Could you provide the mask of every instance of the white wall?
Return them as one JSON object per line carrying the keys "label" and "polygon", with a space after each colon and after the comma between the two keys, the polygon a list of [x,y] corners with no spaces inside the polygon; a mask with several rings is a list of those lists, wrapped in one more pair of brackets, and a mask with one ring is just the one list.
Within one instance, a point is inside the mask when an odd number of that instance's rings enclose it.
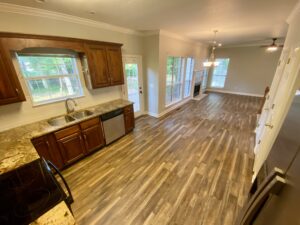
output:
{"label": "white wall", "polygon": [[154,34],[143,38],[145,39],[144,40],[144,57],[143,61],[144,79],[143,78],[144,84],[143,83],[144,89],[145,111],[149,113],[151,115],[156,115],[158,111],[158,103],[159,95],[158,97],[159,89],[159,36],[158,34]]}
{"label": "white wall", "polygon": [[[228,73],[225,83],[224,91],[242,93],[254,95],[263,95],[265,90],[266,86],[270,86],[274,75],[281,52],[281,50],[276,52],[270,53],[266,52],[265,48],[261,48],[258,46],[252,46],[250,47],[243,47],[221,48],[217,49],[215,54],[217,58],[230,58]],[[211,82],[211,75],[210,76],[208,85],[210,89]]]}
{"label": "white wall", "polygon": [[[171,37],[161,32],[159,36],[159,109],[158,114],[164,114],[162,113],[168,109],[165,106],[165,102],[166,82],[167,56],[171,56],[193,57],[196,61],[195,66],[199,66],[204,59],[207,58],[208,51],[208,47],[202,44],[180,39],[175,37]],[[196,70],[201,68],[193,68]]]}
{"label": "white wall", "polygon": [[[70,37],[89,39],[103,41],[115,42],[124,44],[122,50],[123,54],[134,54],[143,55],[143,37],[119,32],[102,29],[95,27],[89,26],[47,18],[11,13],[0,13],[0,31],[7,32],[11,32],[35,34],[39,34]],[[22,77],[20,75],[21,84],[25,93],[27,101],[20,103],[16,103],[3,106],[0,106],[0,131],[54,116],[65,113],[64,103],[62,102],[35,107],[33,107]],[[121,86],[103,88],[90,91],[86,89],[81,73],[81,77],[85,96],[81,98],[77,99],[78,103],[78,109],[89,106],[116,99],[121,98]]]}

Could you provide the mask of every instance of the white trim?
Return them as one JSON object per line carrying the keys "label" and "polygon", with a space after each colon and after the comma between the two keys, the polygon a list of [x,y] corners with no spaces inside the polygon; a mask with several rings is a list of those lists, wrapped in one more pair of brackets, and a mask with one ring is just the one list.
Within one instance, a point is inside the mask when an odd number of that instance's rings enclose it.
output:
{"label": "white trim", "polygon": [[217,89],[207,88],[206,91],[209,92],[225,93],[228,94],[240,95],[247,96],[259,97],[263,97],[263,95],[259,94],[248,93],[244,92],[239,92],[229,91],[221,89]]}
{"label": "white trim", "polygon": [[286,20],[286,21],[289,25],[293,20],[297,14],[298,13],[300,13],[300,1],[298,1],[298,2],[293,9]]}
{"label": "white trim", "polygon": [[106,23],[83,18],[62,13],[41,9],[31,7],[23,6],[7,3],[0,3],[0,12],[7,13],[11,13],[40,17],[68,22],[99,28],[118,32],[128,34],[136,35],[140,36],[144,36],[145,35],[141,32],[131,29],[113,25]]}
{"label": "white trim", "polygon": [[187,98],[181,101],[176,104],[172,105],[172,107],[167,108],[162,112],[158,114],[156,113],[148,112],[144,112],[151,116],[157,118],[159,118],[176,109],[183,105],[189,101],[193,99],[190,97],[188,98]]}

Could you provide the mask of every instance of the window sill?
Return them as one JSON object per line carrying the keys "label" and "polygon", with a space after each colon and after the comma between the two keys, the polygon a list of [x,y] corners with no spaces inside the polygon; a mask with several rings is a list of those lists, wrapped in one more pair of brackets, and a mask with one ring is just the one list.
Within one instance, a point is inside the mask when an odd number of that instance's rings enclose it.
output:
{"label": "window sill", "polygon": [[57,103],[62,102],[63,102],[67,99],[69,98],[76,99],[81,98],[86,96],[83,93],[82,95],[72,96],[70,96],[62,98],[57,99],[52,101],[52,100],[40,102],[38,103],[34,103],[31,98],[32,106],[32,107],[36,107],[48,105]]}

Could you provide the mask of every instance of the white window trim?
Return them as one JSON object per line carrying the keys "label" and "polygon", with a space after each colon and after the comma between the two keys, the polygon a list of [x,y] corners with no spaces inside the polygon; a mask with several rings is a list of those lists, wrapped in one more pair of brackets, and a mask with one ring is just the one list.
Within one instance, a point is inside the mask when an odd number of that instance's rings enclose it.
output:
{"label": "white window trim", "polygon": [[[21,76],[24,81],[25,85],[27,89],[28,94],[33,107],[44,106],[42,105],[52,104],[65,101],[66,99],[71,98],[76,99],[80,98],[85,97],[84,91],[82,83],[82,80],[79,72],[81,67],[80,63],[77,57],[75,57],[75,69],[77,73],[77,74],[57,75],[51,75],[51,77],[47,76],[43,76],[31,78],[27,78],[23,75],[22,70],[19,63],[18,59],[18,55],[19,54],[15,53],[16,60],[16,64],[18,67],[19,72]],[[79,95],[71,95],[63,97],[57,98],[52,99],[43,101],[35,102],[32,96],[32,94],[29,86],[27,81],[30,80],[39,80],[44,78],[47,79],[55,78],[68,77],[72,77],[73,75],[77,76],[77,78],[79,82],[80,90],[81,90]],[[35,55],[35,52],[34,54],[31,55]]]}

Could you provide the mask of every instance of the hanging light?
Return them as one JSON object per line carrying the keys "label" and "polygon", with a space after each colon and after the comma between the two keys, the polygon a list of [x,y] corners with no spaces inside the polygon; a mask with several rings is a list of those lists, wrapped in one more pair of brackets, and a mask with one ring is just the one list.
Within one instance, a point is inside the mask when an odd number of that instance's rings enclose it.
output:
{"label": "hanging light", "polygon": [[214,53],[217,46],[222,46],[222,44],[221,43],[217,43],[216,39],[216,35],[218,31],[216,29],[214,32],[214,39],[212,48],[210,56],[208,60],[209,61],[203,62],[203,66],[206,67],[210,67],[214,66],[214,67],[219,65],[219,62],[215,61],[215,55]]}

